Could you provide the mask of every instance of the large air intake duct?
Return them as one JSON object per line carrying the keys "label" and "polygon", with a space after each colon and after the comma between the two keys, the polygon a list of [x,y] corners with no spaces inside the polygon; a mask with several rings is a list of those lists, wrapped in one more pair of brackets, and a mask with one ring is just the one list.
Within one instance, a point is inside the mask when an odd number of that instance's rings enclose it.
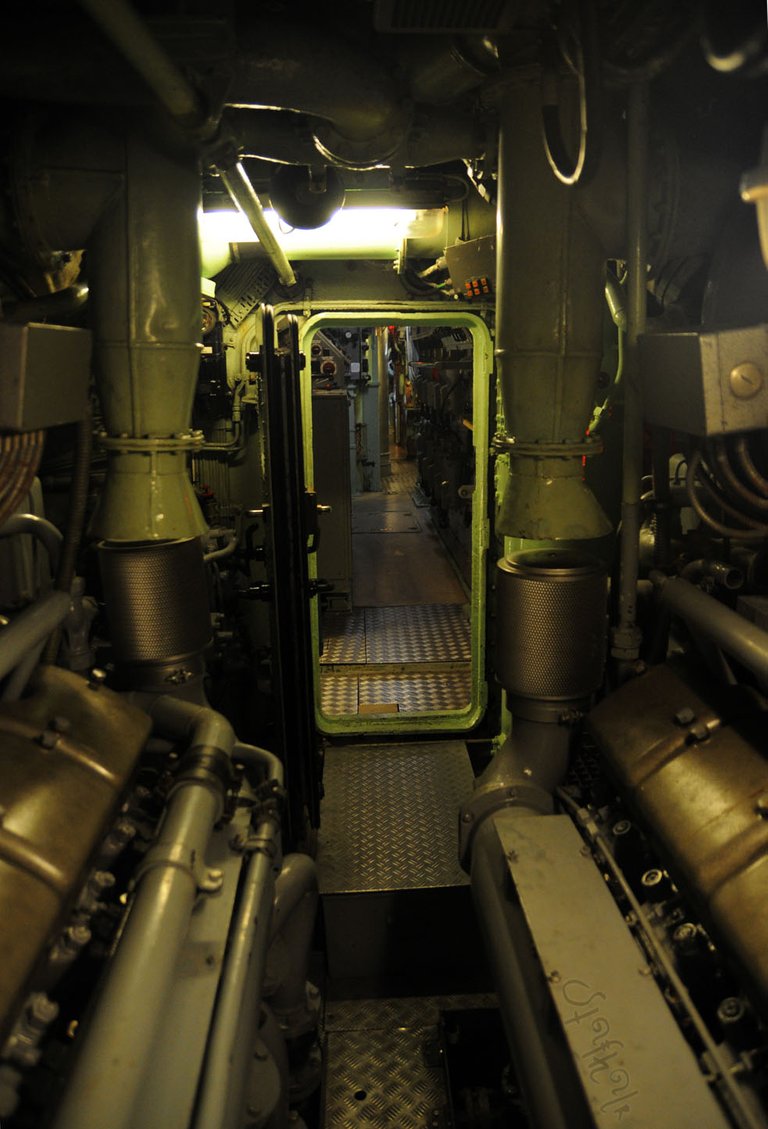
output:
{"label": "large air intake duct", "polygon": [[197,537],[165,543],[123,544],[99,544],[99,558],[114,656],[124,680],[134,688],[167,691],[191,681],[200,673],[201,656],[211,637],[209,603],[201,544]]}
{"label": "large air intake duct", "polygon": [[510,470],[497,521],[497,533],[534,540],[582,540],[604,536],[612,528],[584,480],[583,460],[596,446],[585,438],[594,400],[595,384],[601,360],[605,252],[596,233],[581,213],[576,191],[557,182],[547,163],[541,136],[539,87],[530,85],[510,92],[501,109],[497,233],[497,314],[496,355],[499,384],[503,403]]}
{"label": "large air intake duct", "polygon": [[606,589],[605,570],[599,561],[582,552],[571,550],[545,549],[521,551],[499,560],[497,575],[497,678],[509,694],[514,714],[547,721],[565,709],[583,704],[600,684],[605,657],[606,619]]}

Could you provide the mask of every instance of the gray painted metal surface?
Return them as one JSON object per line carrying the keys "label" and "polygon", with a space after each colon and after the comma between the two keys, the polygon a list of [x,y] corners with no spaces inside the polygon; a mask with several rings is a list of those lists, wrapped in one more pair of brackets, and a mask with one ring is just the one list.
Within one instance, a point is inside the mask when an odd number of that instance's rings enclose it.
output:
{"label": "gray painted metal surface", "polygon": [[768,326],[760,325],[705,333],[677,332],[643,335],[639,342],[640,371],[644,395],[645,415],[647,422],[701,436],[718,435],[764,427],[768,410]]}
{"label": "gray painted metal surface", "polygon": [[641,950],[633,939],[591,857],[583,853],[583,841],[567,816],[522,820],[503,812],[495,821],[511,877],[540,960],[552,1000],[570,1048],[597,1129],[621,1125],[628,1129],[678,1129],[685,1124],[724,1129],[728,1124],[658,988]]}
{"label": "gray painted metal surface", "polygon": [[391,891],[465,885],[468,880],[458,863],[456,849],[456,820],[461,801],[472,788],[472,770],[463,741],[445,741],[391,745],[364,745],[330,749],[326,756],[325,777],[326,796],[320,833],[318,861],[321,893]]}

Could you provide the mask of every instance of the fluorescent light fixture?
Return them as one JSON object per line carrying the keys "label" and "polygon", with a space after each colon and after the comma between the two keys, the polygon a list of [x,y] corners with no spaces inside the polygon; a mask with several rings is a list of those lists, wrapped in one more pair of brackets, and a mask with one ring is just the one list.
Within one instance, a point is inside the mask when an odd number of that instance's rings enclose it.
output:
{"label": "fluorescent light fixture", "polygon": [[[272,209],[264,210],[267,220],[289,260],[327,258],[361,258],[388,259],[394,257],[405,239],[441,239],[445,209],[432,209],[425,211],[387,207],[373,208],[340,208],[323,227],[312,229],[288,229]],[[238,211],[200,212],[199,226],[205,276],[210,277],[230,262],[230,244],[259,244],[246,218]]]}

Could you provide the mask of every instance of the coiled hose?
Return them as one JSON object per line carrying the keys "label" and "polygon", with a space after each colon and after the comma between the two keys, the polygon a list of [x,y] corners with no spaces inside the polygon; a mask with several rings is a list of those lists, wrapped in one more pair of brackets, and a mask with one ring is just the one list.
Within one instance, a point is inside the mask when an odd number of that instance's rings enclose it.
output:
{"label": "coiled hose", "polygon": [[24,432],[0,434],[0,527],[15,512],[23,499],[30,490],[41,460],[44,443],[44,431],[38,430]]}
{"label": "coiled hose", "polygon": [[[746,541],[758,541],[768,538],[768,479],[764,478],[756,466],[749,447],[749,438],[742,435],[736,437],[730,442],[722,436],[712,440],[707,455],[701,447],[691,455],[686,480],[686,489],[690,503],[700,520],[720,536]],[[739,523],[733,525],[725,523],[727,518]]]}

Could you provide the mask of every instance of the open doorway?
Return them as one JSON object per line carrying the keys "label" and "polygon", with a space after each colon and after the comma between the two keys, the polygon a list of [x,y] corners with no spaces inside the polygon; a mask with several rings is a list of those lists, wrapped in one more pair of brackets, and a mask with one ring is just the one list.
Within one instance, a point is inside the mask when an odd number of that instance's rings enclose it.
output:
{"label": "open doorway", "polygon": [[313,419],[306,452],[319,502],[332,508],[322,519],[316,566],[319,591],[316,613],[317,722],[325,732],[386,732],[469,728],[477,720],[484,702],[482,654],[484,571],[480,565],[487,541],[486,490],[489,342],[486,326],[474,314],[322,314],[303,328],[303,350],[310,362],[305,371],[305,420]]}

